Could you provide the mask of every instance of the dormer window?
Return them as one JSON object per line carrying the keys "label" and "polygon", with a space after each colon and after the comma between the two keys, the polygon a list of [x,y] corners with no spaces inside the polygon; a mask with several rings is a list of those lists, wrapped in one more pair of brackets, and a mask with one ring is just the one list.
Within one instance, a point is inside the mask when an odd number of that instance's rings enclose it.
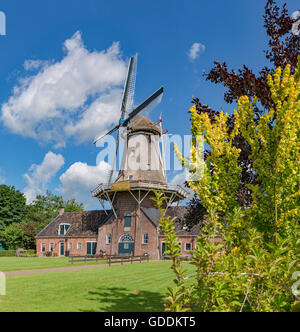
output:
{"label": "dormer window", "polygon": [[65,224],[60,224],[59,227],[59,235],[65,235],[69,229],[70,228],[70,224],[67,224],[63,223]]}

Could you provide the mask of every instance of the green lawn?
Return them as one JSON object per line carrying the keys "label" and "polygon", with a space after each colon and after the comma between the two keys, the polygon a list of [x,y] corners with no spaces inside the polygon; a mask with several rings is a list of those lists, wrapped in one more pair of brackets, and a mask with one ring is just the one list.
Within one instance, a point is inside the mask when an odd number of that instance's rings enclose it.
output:
{"label": "green lawn", "polygon": [[[45,257],[38,258],[40,257],[0,257],[0,271],[15,271],[20,270],[41,269],[54,268],[58,267],[73,266],[69,261],[68,257],[49,258]],[[74,266],[81,265],[85,262],[79,262],[74,264]],[[97,263],[93,261],[90,261],[86,264],[90,265]],[[106,263],[106,261],[99,262],[99,260],[97,264]]]}
{"label": "green lawn", "polygon": [[[153,262],[138,264],[130,264],[99,268],[87,270],[82,270],[63,272],[55,272],[41,274],[7,277],[7,296],[0,296],[0,311],[73,311],[82,312],[86,311],[125,312],[130,312],[163,311],[163,298],[166,292],[166,286],[172,284],[173,275],[170,269],[171,262]],[[185,264],[189,270],[194,269],[189,265]]]}

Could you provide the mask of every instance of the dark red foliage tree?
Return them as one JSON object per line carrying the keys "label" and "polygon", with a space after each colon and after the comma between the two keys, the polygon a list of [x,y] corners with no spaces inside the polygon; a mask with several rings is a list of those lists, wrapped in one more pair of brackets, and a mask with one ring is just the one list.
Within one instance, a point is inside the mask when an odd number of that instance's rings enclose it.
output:
{"label": "dark red foliage tree", "polygon": [[[292,33],[292,27],[296,20],[289,16],[285,3],[281,9],[276,5],[276,0],[268,0],[265,7],[264,26],[269,39],[268,44],[268,48],[264,51],[267,59],[270,61],[270,67],[264,67],[257,76],[245,65],[237,71],[233,70],[229,71],[226,63],[215,62],[213,67],[208,74],[204,74],[207,80],[213,83],[223,85],[226,90],[224,96],[225,102],[230,103],[237,102],[240,97],[244,95],[251,97],[258,96],[260,103],[256,108],[255,113],[257,120],[264,113],[264,109],[272,107],[273,103],[267,83],[267,75],[274,73],[275,68],[279,66],[283,68],[290,63],[292,72],[295,70],[300,49],[300,40],[299,35]],[[251,194],[246,185],[256,181],[255,175],[252,171],[252,164],[249,160],[250,148],[246,141],[241,137],[237,137],[234,143],[235,146],[241,149],[241,154],[239,160],[242,171],[241,185],[237,193],[237,200],[244,209],[251,204]],[[203,208],[198,197],[196,195],[190,203],[190,208],[187,215],[188,224],[192,225],[199,222],[199,218],[203,213]],[[192,103],[196,106],[198,113],[207,113],[212,121],[219,112],[200,102],[199,98],[193,98]],[[229,133],[232,130],[235,120],[232,114],[228,119],[227,125]],[[205,151],[206,156],[210,151]]]}

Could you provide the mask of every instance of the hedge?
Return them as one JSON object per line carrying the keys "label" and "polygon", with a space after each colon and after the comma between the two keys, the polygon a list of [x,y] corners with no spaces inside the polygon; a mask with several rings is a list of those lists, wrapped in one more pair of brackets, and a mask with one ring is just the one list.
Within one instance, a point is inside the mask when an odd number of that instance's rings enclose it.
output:
{"label": "hedge", "polygon": [[16,256],[16,250],[4,250],[2,251],[1,249],[0,253],[0,257],[11,257]]}
{"label": "hedge", "polygon": [[[15,257],[16,255],[16,250],[4,250],[2,251],[1,249],[0,253],[0,257]],[[29,249],[31,250],[26,250],[26,254],[21,254],[20,257],[36,257],[36,255],[35,250]]]}

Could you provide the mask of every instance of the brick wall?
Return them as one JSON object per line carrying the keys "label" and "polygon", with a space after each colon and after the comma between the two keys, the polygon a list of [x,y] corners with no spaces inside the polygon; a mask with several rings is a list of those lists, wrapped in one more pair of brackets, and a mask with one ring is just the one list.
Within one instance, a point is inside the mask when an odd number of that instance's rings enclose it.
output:
{"label": "brick wall", "polygon": [[[143,213],[138,207],[138,204],[129,192],[122,192],[117,194],[116,201],[117,220],[114,215],[106,224],[99,229],[97,248],[106,250],[108,254],[117,255],[119,248],[119,240],[122,235],[126,233],[131,234],[134,239],[134,250],[133,254],[136,256],[140,256],[146,253],[155,259],[159,259],[158,240],[158,233],[156,228]],[[131,225],[130,230],[124,232],[125,215],[127,212],[131,212]],[[154,202],[147,196],[142,203],[143,206],[153,206]],[[143,243],[144,233],[148,233],[148,244]],[[112,242],[108,245],[106,239],[109,232],[112,238]],[[145,193],[140,196],[143,197]]]}
{"label": "brick wall", "polygon": [[[71,256],[72,255],[86,255],[87,251],[87,242],[93,241],[97,241],[97,237],[89,238],[67,238],[61,237],[63,238],[40,238],[36,239],[36,248],[37,254],[39,257],[43,257],[44,255],[42,251],[41,252],[42,244],[43,243],[45,243],[46,247],[46,252],[50,251],[50,243],[54,243],[54,248],[53,253],[54,253],[58,256],[60,256],[60,242],[64,242],[65,246],[65,251],[69,251]],[[80,242],[82,247],[82,249],[81,250],[77,249],[77,243]],[[73,249],[69,249],[69,243],[73,243]]]}
{"label": "brick wall", "polygon": [[[197,240],[197,236],[178,236],[179,243],[180,241],[181,243],[181,252],[182,256],[186,256],[191,254],[189,250],[186,250],[186,243],[190,244],[191,250],[195,249],[196,247]],[[165,240],[166,239],[162,236],[160,236],[159,239],[160,244],[160,248],[162,248],[163,243]]]}

